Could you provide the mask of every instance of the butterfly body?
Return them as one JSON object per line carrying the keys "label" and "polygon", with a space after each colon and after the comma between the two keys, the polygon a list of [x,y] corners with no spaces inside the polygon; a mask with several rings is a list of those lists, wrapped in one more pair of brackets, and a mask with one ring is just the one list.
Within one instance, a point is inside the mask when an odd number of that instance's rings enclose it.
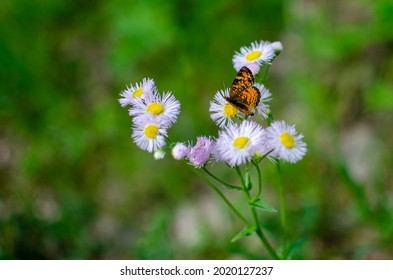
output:
{"label": "butterfly body", "polygon": [[259,89],[254,86],[255,79],[250,69],[244,66],[240,70],[237,74],[232,84],[230,89],[230,93],[229,97],[225,97],[226,101],[235,107],[240,111],[248,115],[252,116],[254,115],[253,111],[259,103],[261,95]]}

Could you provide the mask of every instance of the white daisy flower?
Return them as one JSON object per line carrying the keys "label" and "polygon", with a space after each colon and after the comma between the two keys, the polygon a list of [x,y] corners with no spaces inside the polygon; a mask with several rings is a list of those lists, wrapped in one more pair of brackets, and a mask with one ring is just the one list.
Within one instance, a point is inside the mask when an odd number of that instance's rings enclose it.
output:
{"label": "white daisy flower", "polygon": [[269,64],[275,55],[275,51],[270,42],[261,40],[258,44],[258,41],[251,43],[251,47],[241,47],[240,52],[236,52],[232,60],[235,68],[237,72],[244,66],[246,66],[255,74],[259,72],[259,69],[262,64]]}
{"label": "white daisy flower", "polygon": [[120,95],[122,98],[119,99],[119,103],[120,103],[122,107],[124,107],[128,105],[132,105],[133,100],[138,99],[145,98],[154,92],[156,92],[156,89],[155,84],[153,80],[149,78],[144,78],[142,82],[138,84],[136,82],[135,86],[131,85],[121,92]]}
{"label": "white daisy flower", "polygon": [[129,109],[129,114],[137,120],[139,118],[144,118],[144,116],[149,115],[163,122],[170,127],[174,122],[175,123],[180,112],[180,102],[174,97],[172,93],[168,92],[161,95],[157,92],[147,96],[143,99],[135,99],[131,102],[133,106]]}
{"label": "white daisy flower", "polygon": [[215,158],[219,161],[223,161],[233,167],[243,164],[251,160],[254,156],[255,152],[257,152],[259,147],[263,145],[265,137],[265,131],[262,126],[252,121],[246,120],[239,124],[233,124],[228,126],[223,130],[219,132],[219,136],[216,142],[214,153]]}
{"label": "white daisy flower", "polygon": [[229,89],[224,89],[226,90],[221,90],[216,93],[213,99],[214,100],[210,102],[210,106],[209,110],[211,114],[210,116],[211,118],[215,123],[217,125],[221,128],[229,124],[233,124],[234,123],[232,118],[235,117],[238,112],[237,108],[232,105],[226,101],[224,97],[229,97]]}
{"label": "white daisy flower", "polygon": [[268,149],[273,149],[272,155],[277,157],[287,162],[294,163],[302,159],[307,151],[307,145],[302,141],[303,135],[301,134],[297,135],[297,133],[294,125],[290,126],[283,121],[275,121],[266,129],[267,139],[267,143]]}
{"label": "white daisy flower", "polygon": [[175,144],[175,145],[172,149],[172,155],[174,159],[178,160],[182,160],[188,155],[190,148],[186,145],[183,143],[179,142]]}
{"label": "white daisy flower", "polygon": [[135,144],[143,150],[150,152],[156,151],[158,149],[163,147],[166,143],[165,138],[167,135],[167,126],[164,125],[156,119],[146,116],[148,117],[138,119],[138,121],[134,121],[132,137]]}
{"label": "white daisy flower", "polygon": [[263,85],[258,83],[255,83],[254,86],[257,87],[260,92],[260,100],[257,106],[256,105],[256,110],[258,114],[262,115],[262,117],[266,119],[268,116],[268,114],[270,106],[267,104],[266,103],[270,101],[271,101],[271,94],[269,90]]}

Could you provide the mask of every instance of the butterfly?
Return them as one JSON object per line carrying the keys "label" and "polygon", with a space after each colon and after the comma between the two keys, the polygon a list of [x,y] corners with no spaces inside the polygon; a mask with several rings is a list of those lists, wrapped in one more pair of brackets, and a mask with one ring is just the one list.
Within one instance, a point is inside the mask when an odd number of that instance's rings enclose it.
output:
{"label": "butterfly", "polygon": [[261,95],[259,89],[253,85],[255,81],[254,76],[249,68],[244,65],[237,74],[231,86],[230,91],[229,97],[225,97],[226,101],[235,107],[240,111],[248,115],[252,116],[254,115],[253,111],[259,103]]}

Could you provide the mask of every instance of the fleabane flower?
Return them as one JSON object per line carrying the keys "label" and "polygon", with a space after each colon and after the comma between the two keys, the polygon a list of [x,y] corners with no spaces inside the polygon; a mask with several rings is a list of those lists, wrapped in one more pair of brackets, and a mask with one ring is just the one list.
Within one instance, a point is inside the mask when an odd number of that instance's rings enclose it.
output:
{"label": "fleabane flower", "polygon": [[271,94],[269,90],[263,85],[258,83],[255,83],[254,86],[259,89],[260,95],[260,100],[258,104],[255,109],[258,114],[262,115],[263,118],[267,118],[270,106],[266,103],[270,101],[271,101]]}
{"label": "fleabane flower", "polygon": [[215,158],[219,161],[223,161],[233,167],[243,164],[251,160],[260,147],[264,144],[265,138],[265,131],[262,126],[261,126],[255,122],[246,120],[238,124],[231,124],[219,132],[219,136],[216,142],[214,153]]}
{"label": "fleabane flower", "polygon": [[179,142],[177,143],[176,143],[174,147],[173,147],[171,152],[174,159],[179,160],[183,160],[188,154],[190,149],[186,144]]}
{"label": "fleabane flower", "polygon": [[136,122],[134,119],[132,137],[135,144],[143,150],[145,150],[149,152],[153,152],[160,148],[164,147],[166,143],[165,138],[167,135],[167,126],[158,120],[148,116],[144,118],[139,118]]}
{"label": "fleabane flower", "polygon": [[168,92],[161,95],[157,92],[155,92],[142,99],[135,99],[131,102],[133,106],[129,110],[129,114],[137,120],[139,118],[144,118],[147,114],[163,122],[170,127],[174,123],[175,123],[180,112],[180,102],[176,99],[172,93]]}
{"label": "fleabane flower", "polygon": [[261,40],[259,43],[256,41],[252,43],[250,47],[241,47],[240,52],[236,52],[232,59],[234,67],[238,72],[243,66],[247,66],[251,70],[254,75],[258,73],[262,64],[270,64],[271,60],[275,57],[275,51],[270,42]]}
{"label": "fleabane flower", "polygon": [[195,145],[191,147],[187,157],[189,161],[190,164],[197,168],[200,168],[204,166],[208,161],[214,148],[215,144],[213,139],[209,137],[201,136],[197,137],[197,141]]}
{"label": "fleabane flower", "polygon": [[229,124],[234,124],[233,119],[236,115],[238,112],[237,108],[232,105],[225,100],[225,97],[229,97],[229,89],[224,89],[226,90],[221,90],[216,93],[213,99],[210,103],[210,107],[209,110],[211,114],[210,116],[213,121],[217,125],[221,128]]}
{"label": "fleabane flower", "polygon": [[121,98],[120,97],[119,102],[123,108],[129,105],[132,105],[132,102],[137,99],[141,99],[145,98],[155,92],[156,92],[156,88],[155,84],[153,80],[149,78],[144,78],[142,82],[138,84],[127,86],[127,89],[122,91],[120,94]]}
{"label": "fleabane flower", "polygon": [[267,141],[266,144],[268,149],[272,149],[272,156],[275,156],[287,162],[294,163],[302,159],[307,151],[306,143],[302,142],[303,135],[297,133],[294,125],[289,125],[283,121],[274,121],[266,130]]}

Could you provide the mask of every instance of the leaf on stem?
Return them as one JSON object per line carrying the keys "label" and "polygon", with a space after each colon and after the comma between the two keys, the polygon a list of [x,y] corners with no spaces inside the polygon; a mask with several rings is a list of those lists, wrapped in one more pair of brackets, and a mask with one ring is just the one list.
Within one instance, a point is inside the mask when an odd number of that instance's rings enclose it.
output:
{"label": "leaf on stem", "polygon": [[241,187],[233,186],[222,184],[223,187],[230,190],[235,190],[240,191],[243,189]]}
{"label": "leaf on stem", "polygon": [[258,199],[252,202],[249,202],[249,205],[264,211],[271,212],[277,213],[276,212],[278,211],[275,208],[258,198]]}
{"label": "leaf on stem", "polygon": [[230,242],[233,243],[243,238],[243,237],[251,235],[251,234],[257,230],[256,226],[247,226],[241,230],[236,236],[232,238]]}
{"label": "leaf on stem", "polygon": [[287,254],[286,259],[291,259],[293,255],[296,251],[300,249],[300,248],[304,243],[307,240],[303,239],[299,239],[290,244],[289,245],[287,248]]}

